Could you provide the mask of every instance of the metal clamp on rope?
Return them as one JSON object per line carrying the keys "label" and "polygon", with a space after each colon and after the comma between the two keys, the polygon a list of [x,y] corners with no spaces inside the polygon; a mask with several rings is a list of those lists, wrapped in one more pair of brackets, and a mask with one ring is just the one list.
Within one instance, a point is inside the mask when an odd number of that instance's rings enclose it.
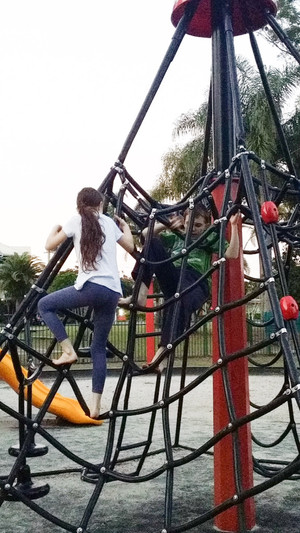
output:
{"label": "metal clamp on rope", "polygon": [[267,169],[266,168],[266,165],[265,160],[261,160],[261,161],[260,165],[263,170]]}
{"label": "metal clamp on rope", "polygon": [[189,201],[189,209],[192,210],[194,209],[194,202],[193,198],[190,198]]}
{"label": "metal clamp on rope", "polygon": [[225,257],[221,257],[221,258],[213,262],[212,265],[215,267],[225,262],[226,262],[226,258]]}
{"label": "metal clamp on rope", "polygon": [[10,340],[13,340],[14,338],[14,337],[13,333],[12,333],[8,331],[4,328],[1,332],[1,334],[5,335],[4,336]]}
{"label": "metal clamp on rope", "polygon": [[41,293],[39,294],[44,293],[47,291],[44,288],[40,287],[35,284],[34,284],[30,287],[35,290],[37,291],[35,292]]}
{"label": "metal clamp on rope", "polygon": [[281,329],[276,332],[275,331],[275,336],[278,337],[282,335],[282,334],[286,334],[287,333],[287,329],[285,328],[281,328]]}
{"label": "metal clamp on rope", "polygon": [[232,162],[244,155],[249,155],[254,152],[252,152],[248,150],[244,151],[242,151],[237,154],[232,158]]}
{"label": "metal clamp on rope", "polygon": [[225,179],[229,179],[230,177],[230,173],[229,169],[226,169],[225,172]]}
{"label": "metal clamp on rope", "polygon": [[215,219],[213,223],[215,224],[213,225],[217,225],[223,221],[227,221],[227,217],[225,216],[222,217],[218,219]]}
{"label": "metal clamp on rope", "polygon": [[275,283],[275,278],[273,277],[268,278],[265,282],[263,282],[260,286],[261,288],[270,284],[271,283]]}
{"label": "metal clamp on rope", "polygon": [[293,387],[286,389],[283,394],[288,396],[297,392],[300,390],[300,383],[297,384]]}
{"label": "metal clamp on rope", "polygon": [[129,181],[125,178],[123,183],[122,184],[120,188],[122,190],[126,189],[129,183]]}
{"label": "metal clamp on rope", "polygon": [[153,208],[149,217],[151,219],[153,219],[157,210],[156,208]]}
{"label": "metal clamp on rope", "polygon": [[124,172],[124,167],[120,161],[117,161],[112,168],[114,168],[117,172],[121,174],[122,173]]}
{"label": "metal clamp on rope", "polygon": [[275,339],[273,338],[278,337],[283,334],[287,333],[287,329],[285,328],[281,328],[281,329],[274,333],[274,332],[270,334],[270,339]]}

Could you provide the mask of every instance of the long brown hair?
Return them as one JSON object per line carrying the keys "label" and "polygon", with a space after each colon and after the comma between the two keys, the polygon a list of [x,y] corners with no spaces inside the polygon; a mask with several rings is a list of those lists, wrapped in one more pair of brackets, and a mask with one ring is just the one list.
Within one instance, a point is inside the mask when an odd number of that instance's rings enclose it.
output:
{"label": "long brown hair", "polygon": [[83,270],[93,270],[95,267],[96,259],[99,254],[101,258],[101,251],[103,244],[105,241],[105,236],[98,219],[100,205],[103,200],[103,195],[95,189],[90,187],[85,187],[77,194],[77,208],[81,217],[82,227],[81,233],[80,248],[82,260],[82,266]]}

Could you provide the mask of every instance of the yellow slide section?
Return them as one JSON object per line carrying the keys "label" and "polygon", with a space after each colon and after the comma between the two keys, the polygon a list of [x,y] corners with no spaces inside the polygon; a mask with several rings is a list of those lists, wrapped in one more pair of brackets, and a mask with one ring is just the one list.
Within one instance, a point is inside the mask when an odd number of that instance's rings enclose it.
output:
{"label": "yellow slide section", "polygon": [[[74,424],[94,424],[101,425],[102,421],[92,419],[85,415],[78,401],[74,399],[65,397],[57,393],[56,394],[48,410],[49,412]],[[0,363],[0,378],[7,382],[12,387],[14,391],[18,393],[19,387],[19,383],[16,377],[12,361],[10,355],[6,354]],[[40,380],[36,380],[32,386],[32,402],[35,407],[40,408],[44,402],[50,390]],[[25,377],[27,376],[27,370],[22,367],[22,371]],[[25,388],[25,398],[26,396],[27,388]]]}

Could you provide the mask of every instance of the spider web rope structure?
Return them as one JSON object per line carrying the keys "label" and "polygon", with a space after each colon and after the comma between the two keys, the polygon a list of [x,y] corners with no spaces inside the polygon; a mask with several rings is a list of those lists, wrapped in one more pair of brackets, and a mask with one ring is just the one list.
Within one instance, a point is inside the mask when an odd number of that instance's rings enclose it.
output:
{"label": "spider web rope structure", "polygon": [[[293,250],[300,245],[299,196],[299,183],[280,125],[277,121],[288,171],[280,170],[240,144],[228,167],[222,171],[203,172],[180,202],[169,207],[154,200],[130,175],[124,165],[126,154],[155,92],[152,88],[117,161],[99,188],[105,195],[107,207],[126,218],[138,236],[147,224],[149,229],[131,303],[126,350],[109,343],[107,350],[121,361],[121,369],[110,407],[100,418],[108,420],[105,442],[100,442],[104,426],[96,429],[93,445],[89,440],[89,450],[76,451],[42,423],[61,385],[68,383],[87,417],[89,411],[75,374],[68,365],[58,368],[50,361],[57,341],[50,342],[45,353],[38,353],[21,335],[31,317],[35,314],[38,301],[47,290],[73,248],[69,239],[61,245],[0,336],[1,347],[0,364],[7,354],[11,355],[14,373],[18,382],[19,409],[14,409],[1,400],[0,410],[19,423],[19,447],[10,454],[16,458],[9,471],[0,472],[0,505],[16,501],[65,531],[81,533],[93,530],[95,516],[101,512],[101,501],[110,486],[151,485],[161,479],[164,487],[160,492],[161,520],[158,527],[163,533],[178,533],[200,528],[229,509],[236,509],[238,522],[236,531],[247,532],[247,501],[287,479],[298,482],[300,474],[300,444],[298,431],[300,395],[300,349],[295,320],[283,317],[281,300],[289,295],[289,271]],[[174,306],[172,340],[155,363],[144,369],[139,361],[137,324],[139,308],[136,302],[143,269],[147,261],[147,251],[156,220],[168,224],[168,216],[175,211],[181,212],[187,208],[191,211],[190,224],[181,254],[181,273],[177,290],[173,297],[162,302],[154,295],[155,304],[142,309],[146,313],[158,313],[169,305]],[[182,288],[181,283],[188,256],[193,247],[203,245],[208,235],[215,235],[220,250],[203,278],[213,278],[214,290],[211,308],[198,315],[178,338],[174,335],[180,300],[195,287]],[[224,254],[228,220],[237,210],[241,211],[243,224],[251,227],[257,241],[257,249],[250,253],[259,256],[261,273],[257,278],[246,276],[247,281],[251,281],[251,290],[234,300],[228,300],[226,294],[228,267]],[[239,384],[233,380],[231,369],[240,360],[263,368],[275,366],[280,359],[284,370],[279,390],[274,390],[272,397],[258,401],[251,399],[251,404],[241,415],[237,410],[233,392]],[[199,506],[202,491],[207,490],[206,475],[214,450],[224,445],[230,439],[233,464],[234,492],[215,504]],[[268,320],[252,321],[252,327],[263,328],[272,327],[272,332],[261,340],[252,339],[239,349],[231,351],[228,341],[226,321],[229,313],[239,313],[236,335],[246,322],[245,308],[259,297],[263,298],[272,313]],[[72,520],[58,504],[49,505],[49,484],[37,485],[32,480],[37,477],[51,478],[53,486],[57,475],[77,475],[85,502]],[[190,377],[187,372],[191,338],[212,323],[218,355],[206,369]],[[216,378],[221,381],[224,392],[224,404],[229,422],[215,430],[204,428],[201,421],[205,404],[202,387]],[[30,410],[32,388],[46,366],[50,365],[55,371],[51,387],[36,415]],[[195,242],[190,239],[194,206],[200,203],[211,209],[214,224]],[[80,355],[82,341],[85,331],[93,331],[92,311],[88,308],[83,315],[67,309],[63,321],[75,320],[78,325],[74,346]],[[244,483],[241,435],[251,427],[252,431],[254,480],[250,483]],[[167,359],[166,373],[155,376],[150,402],[135,394],[137,383],[146,379],[161,359]],[[57,453],[59,466],[67,459],[67,466],[46,471],[42,466],[33,474],[29,465],[30,458],[47,455],[49,446]],[[278,411],[285,424],[278,424],[279,435],[273,440],[263,441],[260,429],[269,414]],[[270,202],[280,209],[288,200],[289,210],[283,209],[279,219],[265,220],[259,208]],[[186,475],[193,490],[188,495],[189,503],[177,509],[182,480]],[[180,22],[175,35],[183,34],[199,2],[191,2],[192,10]],[[199,419],[190,421],[188,407],[191,396],[199,407]],[[27,354],[30,362],[28,372],[24,372],[20,360],[20,350]],[[232,88],[237,124],[239,120],[238,93]],[[260,353],[267,347],[273,354],[267,364]],[[48,444],[41,449],[35,443],[35,437],[42,437]],[[138,421],[139,431],[134,435],[131,430],[133,420]],[[195,434],[191,437],[185,428],[195,423]],[[222,202],[216,202],[216,196],[221,189]],[[158,336],[160,331],[156,330],[146,335]],[[234,67],[230,62],[231,73],[234,79]],[[30,408],[25,410],[25,398]]]}
{"label": "spider web rope structure", "polygon": [[[286,293],[288,282],[279,243],[284,243],[289,249],[299,244],[299,210],[297,202],[288,219],[274,224],[266,224],[260,218],[258,226],[253,223],[252,210],[263,200],[280,197],[287,180],[296,188],[288,187],[290,199],[298,196],[298,181],[293,176],[277,170],[258,158],[255,154],[244,151],[236,156],[230,168],[217,176],[208,175],[199,179],[192,198],[187,195],[183,202],[167,207],[162,206],[135,188],[135,182],[124,167],[118,166],[118,175],[105,193],[120,215],[125,213],[139,233],[149,218],[149,228],[153,227],[155,220],[166,220],[169,212],[191,208],[199,202],[206,202],[214,214],[214,223],[208,231],[215,233],[220,243],[220,257],[213,262],[210,270],[203,275],[207,277],[215,273],[219,279],[218,304],[206,313],[197,318],[181,337],[175,338],[161,358],[168,356],[168,363],[164,377],[157,375],[152,404],[131,407],[131,396],[135,380],[150,373],[153,367],[143,369],[137,361],[137,344],[136,323],[139,310],[132,300],[127,345],[125,352],[110,344],[108,349],[123,362],[110,410],[102,416],[109,419],[109,428],[106,448],[94,464],[74,454],[53,437],[41,424],[50,404],[63,381],[68,380],[86,412],[88,411],[71,369],[58,370],[48,397],[36,416],[30,419],[24,412],[16,412],[1,402],[1,410],[18,420],[23,428],[23,438],[20,444],[20,452],[11,471],[7,476],[1,475],[2,499],[18,500],[67,531],[78,531],[78,527],[63,520],[47,508],[45,496],[38,505],[34,500],[44,495],[45,487],[26,491],[28,469],[26,463],[27,452],[31,449],[34,437],[40,435],[63,455],[71,459],[81,473],[81,479],[93,484],[95,488],[79,526],[85,532],[95,504],[106,482],[119,480],[124,483],[142,483],[166,474],[166,504],[165,530],[174,532],[188,530],[204,523],[231,506],[242,505],[243,501],[288,478],[298,480],[300,475],[299,440],[296,422],[299,403],[299,343],[294,321],[283,321],[282,315],[276,308],[277,293],[276,280],[280,280],[282,294]],[[263,442],[253,434],[253,441],[257,446],[274,448],[273,461],[254,457],[254,469],[264,480],[247,489],[239,485],[238,474],[236,492],[231,499],[180,525],[172,525],[172,504],[174,479],[177,470],[212,452],[215,445],[229,435],[236,435],[232,445],[236,447],[236,472],[240,472],[238,435],[240,428],[283,406],[286,413],[286,426],[275,442]],[[189,381],[186,376],[190,336],[216,319],[221,333],[224,327],[224,317],[231,308],[241,308],[263,293],[275,311],[272,320],[275,332],[262,341],[254,343],[235,353],[228,353],[225,345],[219,360]],[[242,212],[244,221],[253,225],[259,244],[258,254],[269,258],[272,250],[276,261],[276,274],[269,260],[264,267],[265,271],[261,278],[251,279],[255,288],[238,301],[224,302],[224,247],[226,226],[231,213],[238,208]],[[236,417],[231,395],[231,384],[227,374],[228,369],[235,360],[245,357],[258,366],[260,358],[255,356],[266,346],[275,346],[277,352],[270,364],[283,358],[284,374],[281,388],[267,404],[258,405],[253,403],[251,411],[241,418]],[[185,411],[184,404],[189,394],[199,391],[204,382],[217,373],[221,373],[227,398],[230,424],[194,448],[180,436]],[[1,357],[8,349],[12,356],[16,373],[20,382],[20,391],[30,386],[41,373],[45,363],[49,364],[55,341],[50,345],[46,356],[37,353],[18,338],[24,324],[21,317],[18,325],[7,327]],[[127,428],[129,418],[150,416],[144,438],[133,443]],[[243,160],[246,169],[250,160],[257,167],[259,176],[254,179],[256,195],[248,197],[241,170]],[[25,350],[39,364],[31,376],[26,379],[21,370],[18,355],[20,349]],[[83,317],[68,310],[65,317],[79,320],[78,334],[75,342],[79,347],[83,329],[93,327],[89,309]],[[289,460],[284,460],[281,450],[276,457],[276,449],[284,439],[293,437],[294,456]],[[176,349],[183,344],[184,348],[180,366],[180,380],[175,390],[172,382],[174,377],[173,371]],[[175,303],[174,324],[176,323],[176,306],[184,294],[178,286],[178,291],[172,300],[143,310],[147,312],[157,312],[167,305]],[[225,183],[224,208],[219,214],[213,200],[213,192]],[[26,308],[35,308],[36,302],[44,289],[39,284],[39,289],[33,288],[26,301]],[[153,438],[160,415],[163,435],[163,447],[157,448]],[[238,195],[234,201],[230,195],[231,183],[240,174]],[[141,214],[131,208],[125,200],[131,194],[143,209]],[[282,188],[271,186],[266,178],[275,173],[282,183]],[[159,466],[152,471],[147,462],[156,455],[161,457]],[[186,243],[182,264],[183,272],[186,259],[193,244]],[[43,286],[48,284],[53,275],[51,271]],[[198,244],[206,238],[202,234]],[[224,339],[220,338],[219,344],[224,345]],[[176,416],[169,414],[175,410]],[[118,193],[112,191],[119,187]]]}

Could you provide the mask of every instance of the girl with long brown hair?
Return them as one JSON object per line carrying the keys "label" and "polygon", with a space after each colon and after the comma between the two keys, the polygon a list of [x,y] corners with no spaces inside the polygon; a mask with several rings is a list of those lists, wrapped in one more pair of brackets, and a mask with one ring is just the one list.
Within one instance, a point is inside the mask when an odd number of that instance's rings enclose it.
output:
{"label": "girl with long brown hair", "polygon": [[106,344],[109,333],[114,320],[116,307],[122,291],[117,265],[116,252],[116,242],[122,246],[127,252],[132,253],[134,249],[133,239],[129,226],[123,219],[116,217],[117,224],[110,218],[103,214],[103,198],[100,192],[90,187],[86,187],[79,192],[77,198],[77,207],[78,213],[62,226],[56,225],[51,231],[46,242],[46,249],[50,251],[55,249],[69,237],[72,237],[79,267],[78,275],[74,286],[66,288],[45,296],[39,301],[38,310],[41,316],[60,344],[62,349],[62,354],[58,359],[53,361],[57,366],[74,363],[77,359],[77,355],[69,338],[62,322],[57,315],[58,311],[68,308],[85,307],[92,307],[94,311],[94,332],[91,347],[91,355],[93,363],[92,382],[92,400],[89,413],[92,418],[97,418],[100,413],[101,398],[106,376]]}

